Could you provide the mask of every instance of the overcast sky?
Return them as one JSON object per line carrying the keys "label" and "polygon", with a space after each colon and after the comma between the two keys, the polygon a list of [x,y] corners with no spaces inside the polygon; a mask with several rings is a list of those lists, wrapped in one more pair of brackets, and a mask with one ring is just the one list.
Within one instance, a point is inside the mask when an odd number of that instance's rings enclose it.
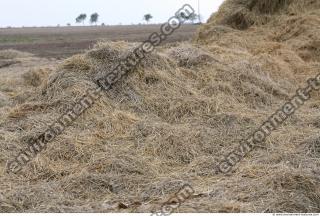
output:
{"label": "overcast sky", "polygon": [[[198,11],[198,0],[10,0],[8,1],[2,0],[1,3],[0,27],[13,26],[11,27],[32,26],[56,26],[57,24],[64,25],[68,23],[75,25],[75,18],[81,13],[85,13],[89,15],[95,12],[100,13],[99,23],[112,24],[132,24],[143,23],[142,18],[144,14],[149,13],[153,15],[152,23],[161,23],[167,21],[183,4],[187,3],[194,7]],[[203,17],[204,21],[215,11],[216,11],[223,1],[224,0],[200,0],[200,11]]]}

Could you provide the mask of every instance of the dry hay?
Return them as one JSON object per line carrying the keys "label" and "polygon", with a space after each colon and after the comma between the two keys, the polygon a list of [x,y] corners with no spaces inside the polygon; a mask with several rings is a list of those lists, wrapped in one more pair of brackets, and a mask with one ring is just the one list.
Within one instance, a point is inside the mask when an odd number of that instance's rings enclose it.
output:
{"label": "dry hay", "polygon": [[9,50],[0,50],[0,59],[12,59],[25,58],[30,57],[33,55],[30,53],[28,53],[15,50],[11,49],[7,49]]}
{"label": "dry hay", "polygon": [[32,69],[26,73],[22,75],[22,77],[24,80],[25,85],[29,85],[34,87],[38,87],[44,83],[48,78],[49,73],[48,70],[50,69],[40,68],[38,69]]}
{"label": "dry hay", "polygon": [[182,43],[177,46],[170,48],[167,50],[168,54],[168,56],[177,62],[178,66],[183,67],[190,68],[194,66],[201,66],[199,65],[205,66],[209,64],[215,64],[217,61],[211,54],[205,51],[200,48],[193,46],[190,44],[184,43]]}
{"label": "dry hay", "polygon": [[299,213],[308,212],[318,212],[320,207],[320,202],[319,189],[320,179],[312,175],[304,173],[288,172],[284,172],[280,173],[274,173],[274,176],[271,177],[266,184],[270,188],[278,192],[275,194],[275,198],[270,204],[270,206],[267,210],[267,212],[301,212]]}
{"label": "dry hay", "polygon": [[218,12],[212,15],[208,22],[217,25],[225,25],[241,30],[245,30],[254,25],[263,25],[276,20],[286,16],[297,16],[303,13],[308,13],[316,9],[319,9],[320,5],[318,1],[308,0],[242,0],[226,0],[223,4]]}
{"label": "dry hay", "polygon": [[[295,55],[304,61],[315,62],[319,61],[320,21],[320,5],[319,1],[307,0],[252,0],[248,1],[238,0],[226,0],[223,4],[218,12],[212,15],[208,23],[201,27],[195,40],[199,43],[204,44],[210,44],[215,43],[232,48],[240,49],[245,48],[256,55],[259,52],[269,52],[270,48],[269,42],[275,43],[279,42],[275,51],[286,49],[295,51],[291,56]],[[242,31],[249,29],[251,31]]]}
{"label": "dry hay", "polygon": [[62,65],[62,69],[73,70],[81,72],[82,71],[86,71],[90,69],[90,62],[82,55],[75,55],[71,57],[64,61]]}
{"label": "dry hay", "polygon": [[[275,22],[285,25],[290,19],[287,14],[297,10],[298,1],[250,1],[228,0],[206,26],[202,27],[195,44],[181,43],[160,48],[143,60],[141,64],[116,84],[110,91],[103,93],[100,99],[55,140],[18,175],[9,174],[4,171],[7,162],[71,107],[85,94],[86,90],[98,88],[95,80],[110,73],[120,60],[130,54],[138,44],[122,42],[109,42],[99,43],[92,49],[83,54],[74,56],[66,60],[48,76],[40,70],[31,71],[24,75],[25,83],[33,86],[31,96],[22,101],[12,98],[14,103],[0,109],[0,163],[3,174],[0,178],[0,212],[147,212],[158,210],[165,201],[174,196],[185,183],[191,184],[197,193],[181,205],[179,212],[318,212],[320,200],[319,181],[320,167],[318,130],[319,94],[313,94],[314,98],[300,111],[290,118],[285,125],[276,131],[260,146],[251,153],[228,174],[216,173],[214,167],[244,139],[295,93],[297,86],[303,86],[306,79],[319,71],[317,50],[309,47],[312,52],[299,51],[299,46],[294,46],[294,41],[304,42],[305,34],[285,34],[272,27]],[[249,18],[260,15],[269,22],[254,23],[255,27],[240,30],[232,24],[244,21],[239,16],[231,25],[217,20],[226,20],[220,15],[232,4],[250,11]],[[309,35],[318,32],[313,22],[306,21],[297,25],[304,28],[310,24]],[[307,40],[312,46],[317,47],[315,34]],[[303,16],[312,9],[296,11],[297,16]],[[267,31],[261,24],[272,26]]]}
{"label": "dry hay", "polygon": [[0,108],[7,105],[9,102],[9,98],[7,96],[0,92]]}
{"label": "dry hay", "polygon": [[0,60],[0,69],[3,68],[8,67],[15,64],[19,63],[19,61],[9,60]]}

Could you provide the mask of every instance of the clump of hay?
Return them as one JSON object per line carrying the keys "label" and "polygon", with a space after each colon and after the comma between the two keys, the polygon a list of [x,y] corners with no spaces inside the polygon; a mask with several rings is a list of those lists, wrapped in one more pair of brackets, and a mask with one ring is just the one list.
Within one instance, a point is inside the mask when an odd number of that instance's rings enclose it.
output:
{"label": "clump of hay", "polygon": [[229,26],[219,25],[203,24],[206,26],[198,29],[197,35],[195,39],[198,43],[208,40],[209,38],[213,38],[217,41],[218,41],[227,34],[231,34],[235,32],[235,30]]}
{"label": "clump of hay", "polygon": [[[318,15],[314,14],[306,15],[307,16],[290,17],[286,19],[281,23],[279,25],[279,29],[275,35],[274,40],[282,42],[285,42],[292,47],[303,60],[309,62],[319,62],[319,44],[320,38],[319,36],[320,30],[316,27],[320,25],[320,20]],[[320,15],[320,9],[319,12]]]}
{"label": "clump of hay", "polygon": [[256,107],[269,106],[275,101],[281,99],[288,99],[289,95],[287,91],[281,87],[281,84],[274,80],[262,69],[260,65],[249,61],[241,61],[239,62],[235,62],[231,65],[231,69],[228,71],[222,71],[217,73],[216,79],[227,83],[231,82],[231,86],[230,90],[232,95],[237,95],[237,99],[242,101],[246,103],[251,106]]}
{"label": "clump of hay", "polygon": [[295,10],[293,9],[302,7],[300,2],[303,2],[303,7],[311,6],[311,7],[316,5],[315,0],[314,2],[310,1],[288,0],[250,0],[246,1],[240,0],[228,0],[224,2],[219,11],[212,16],[209,21],[217,25],[221,24],[230,26],[236,29],[243,30],[247,29],[253,25],[262,25],[267,23],[279,16],[286,14],[290,15]]}
{"label": "clump of hay", "polygon": [[64,61],[62,65],[62,69],[77,71],[89,71],[91,69],[91,65],[89,61],[84,57],[86,56],[80,55],[75,55],[71,57]]}
{"label": "clump of hay", "polygon": [[168,54],[173,60],[177,62],[180,67],[183,67],[190,68],[194,66],[202,65],[213,64],[218,61],[212,56],[212,55],[207,52],[189,44],[185,44],[183,43],[178,46],[172,48],[168,50]]}
{"label": "clump of hay", "polygon": [[305,142],[304,143],[305,149],[304,149],[307,155],[311,157],[318,158],[320,158],[320,138],[318,137],[310,139],[309,139]]}
{"label": "clump of hay", "polygon": [[7,49],[9,50],[0,50],[0,59],[10,59],[25,58],[30,57],[33,55],[30,53],[28,53],[15,50],[11,49]]}
{"label": "clump of hay", "polygon": [[287,9],[293,1],[294,0],[250,0],[252,1],[248,1],[247,4],[249,8],[250,11],[253,11],[257,13],[266,14],[273,14],[281,12],[283,10]]}
{"label": "clump of hay", "polygon": [[139,44],[135,43],[131,44],[120,41],[122,42],[112,42],[114,43],[106,42],[99,42],[92,48],[94,49],[89,50],[86,55],[91,58],[97,61],[99,61],[99,63],[103,63],[103,62],[107,64],[114,63],[119,63],[114,61],[122,59],[120,58],[125,58],[126,55],[130,54],[129,50],[130,51],[132,50]]}
{"label": "clump of hay", "polygon": [[319,211],[320,207],[319,185],[320,183],[319,179],[304,173],[291,173],[285,172],[283,173],[277,173],[268,181],[267,185],[277,192],[275,198],[271,204],[267,211],[270,212],[315,212]]}
{"label": "clump of hay", "polygon": [[37,69],[32,69],[30,70],[26,73],[22,75],[23,80],[24,78],[24,83],[27,85],[35,87],[38,87],[46,82],[48,78],[49,74],[49,69],[44,68],[41,68]]}
{"label": "clump of hay", "polygon": [[0,108],[5,106],[9,104],[9,98],[7,96],[0,92]]}
{"label": "clump of hay", "polygon": [[[318,1],[306,0],[302,1],[298,0],[249,0],[245,1],[241,0],[228,0],[223,3],[218,12],[212,15],[207,24],[203,25],[199,30],[196,39],[199,42],[204,42],[222,35],[226,35],[225,31],[217,26],[226,26],[235,30],[239,30],[243,31],[248,29],[253,26],[258,27],[266,25],[268,27],[261,29],[259,34],[267,35],[273,31],[275,35],[282,34],[276,38],[286,38],[291,36],[296,38],[297,34],[305,35],[308,42],[311,39],[306,36],[308,35],[312,35],[313,39],[319,35],[316,30],[316,28],[310,28],[310,23],[312,22],[319,26],[319,13],[320,5]],[[259,35],[254,34],[255,38],[250,42],[255,42]],[[298,23],[293,21],[295,20],[302,20]],[[292,20],[290,24],[288,20]]]}
{"label": "clump of hay", "polygon": [[319,62],[320,60],[320,40],[316,41],[311,41],[303,46],[302,45],[299,49],[299,53],[300,57],[306,61],[310,61]]}
{"label": "clump of hay", "polygon": [[3,68],[8,67],[15,64],[20,63],[20,61],[12,60],[0,60],[0,69]]}

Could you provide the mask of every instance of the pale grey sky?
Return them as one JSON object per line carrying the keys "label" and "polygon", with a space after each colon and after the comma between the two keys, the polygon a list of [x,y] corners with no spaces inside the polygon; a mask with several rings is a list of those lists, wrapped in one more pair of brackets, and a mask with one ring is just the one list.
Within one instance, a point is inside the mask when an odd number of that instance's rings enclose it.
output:
{"label": "pale grey sky", "polygon": [[[99,23],[112,24],[132,24],[143,23],[142,18],[144,14],[149,13],[153,15],[152,23],[161,23],[167,21],[183,4],[187,3],[194,7],[198,11],[198,0],[49,0],[10,0],[8,1],[2,0],[1,3],[0,27],[13,26],[11,27],[32,26],[56,26],[57,24],[64,25],[68,23],[75,25],[75,18],[81,13],[86,13],[88,16],[93,13],[96,12],[100,14]],[[200,0],[201,13],[205,21],[214,11],[216,11],[223,1],[224,0]]]}

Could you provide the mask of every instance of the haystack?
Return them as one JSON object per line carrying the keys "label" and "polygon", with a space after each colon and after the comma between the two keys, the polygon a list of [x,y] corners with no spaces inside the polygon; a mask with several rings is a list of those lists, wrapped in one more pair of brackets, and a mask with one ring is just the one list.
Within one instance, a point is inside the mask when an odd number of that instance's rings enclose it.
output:
{"label": "haystack", "polygon": [[[0,162],[3,173],[0,177],[0,211],[11,212],[142,212],[159,211],[163,203],[174,196],[186,182],[194,188],[195,194],[180,205],[178,212],[319,212],[319,143],[316,135],[320,126],[314,122],[319,118],[319,94],[314,93],[312,99],[298,112],[287,120],[284,125],[270,135],[267,140],[244,158],[229,174],[216,173],[216,166],[247,137],[257,130],[260,125],[295,93],[298,86],[303,87],[308,78],[318,73],[319,59],[317,47],[319,12],[318,1],[278,0],[274,1],[260,0],[227,0],[218,12],[199,31],[194,43],[180,43],[160,48],[143,60],[141,64],[116,83],[110,91],[104,92],[87,111],[54,140],[18,174],[6,173],[4,166],[50,125],[69,109],[90,89],[97,89],[97,79],[110,73],[119,61],[131,53],[138,44],[122,42],[99,43],[92,49],[83,54],[74,56],[66,60],[54,71],[46,77],[34,72],[25,76],[25,81],[33,86],[31,96],[19,103],[13,98],[13,103],[0,110]],[[280,27],[291,23],[297,27],[292,29]]]}

